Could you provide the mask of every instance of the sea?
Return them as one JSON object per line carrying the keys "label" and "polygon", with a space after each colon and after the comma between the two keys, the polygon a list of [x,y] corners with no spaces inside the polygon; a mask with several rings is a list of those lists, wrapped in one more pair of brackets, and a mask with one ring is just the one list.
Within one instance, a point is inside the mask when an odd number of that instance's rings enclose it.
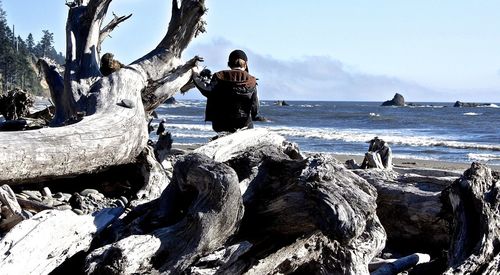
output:
{"label": "sea", "polygon": [[[268,119],[268,122],[255,122],[253,127],[264,128],[283,136],[288,140],[297,143],[303,152],[321,152],[351,155],[364,155],[368,148],[368,141],[377,136],[387,142],[396,158],[431,160],[462,163],[469,163],[476,161],[492,165],[500,165],[500,104],[491,104],[486,107],[455,108],[452,103],[420,103],[416,106],[394,107],[382,107],[380,102],[338,102],[316,101],[287,101],[288,106],[278,106],[275,101],[261,101],[260,115]],[[154,127],[162,118],[166,118],[166,129],[173,135],[174,144],[199,146],[206,143],[216,134],[211,128],[211,123],[204,121],[205,100],[177,100],[177,104],[163,104],[157,110],[158,118],[153,121]],[[156,139],[154,131],[150,137]]]}

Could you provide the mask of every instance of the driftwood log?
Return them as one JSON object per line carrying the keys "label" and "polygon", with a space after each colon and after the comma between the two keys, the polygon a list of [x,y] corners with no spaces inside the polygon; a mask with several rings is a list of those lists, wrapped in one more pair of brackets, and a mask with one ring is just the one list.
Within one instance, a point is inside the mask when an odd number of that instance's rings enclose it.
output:
{"label": "driftwood log", "polygon": [[193,37],[204,30],[204,23],[201,18],[206,10],[203,0],[172,1],[172,16],[166,35],[153,50],[124,68],[106,77],[102,76],[99,70],[99,48],[103,40],[116,24],[111,22],[112,27],[102,26],[111,0],[83,0],[70,3],[67,24],[66,64],[64,73],[59,73],[56,67],[43,60],[41,62],[42,71],[50,87],[52,99],[55,105],[55,116],[52,122],[52,126],[63,126],[30,131],[0,133],[0,165],[2,172],[0,176],[0,183],[17,184],[25,182],[34,182],[61,177],[97,172],[110,167],[134,162],[146,146],[148,138],[147,125],[147,115],[160,104],[175,93],[190,80],[192,72],[199,58],[194,58],[186,63],[181,62],[181,54]]}
{"label": "driftwood log", "polygon": [[[367,182],[346,169],[331,157],[320,155],[302,159],[296,149],[281,137],[262,130],[246,130],[221,138],[199,149],[197,153],[187,155],[175,165],[173,179],[159,199],[143,205],[122,220],[119,240],[95,250],[87,258],[87,272],[98,274],[105,271],[116,274],[159,271],[171,274],[186,272],[197,274],[269,274],[282,270],[288,273],[298,271],[331,272],[345,274],[368,274],[368,263],[384,248],[385,232],[376,215],[376,191]],[[294,256],[301,257],[301,261],[290,263]],[[257,142],[247,142],[248,137]],[[213,159],[225,159],[224,163]],[[314,252],[308,255],[303,254],[308,251]],[[220,259],[207,262],[207,259]]]}
{"label": "driftwood log", "polygon": [[420,169],[396,168],[392,170],[382,169],[357,169],[351,170],[366,180],[377,189],[378,196],[377,201],[377,214],[388,234],[388,241],[391,246],[396,246],[401,250],[410,252],[416,249],[420,252],[430,253],[435,255],[448,248],[450,241],[450,227],[445,217],[449,213],[441,198],[441,192],[453,183],[461,174],[451,172],[431,169]]}
{"label": "driftwood log", "polygon": [[92,215],[79,216],[71,211],[63,211],[49,210],[41,212],[33,217],[18,224],[15,229],[5,235],[0,242],[0,269],[2,274],[48,274],[66,260],[78,252],[87,250],[90,246],[93,239],[97,234],[105,228],[123,212],[123,209],[115,208],[117,209],[107,209]]}
{"label": "driftwood log", "polygon": [[453,215],[452,220],[454,229],[450,248],[448,252],[449,268],[444,274],[500,274],[500,267],[500,180],[500,174],[497,172],[492,172],[490,168],[478,163],[473,163],[471,167],[457,180],[453,184],[444,194],[448,198],[453,210]]}

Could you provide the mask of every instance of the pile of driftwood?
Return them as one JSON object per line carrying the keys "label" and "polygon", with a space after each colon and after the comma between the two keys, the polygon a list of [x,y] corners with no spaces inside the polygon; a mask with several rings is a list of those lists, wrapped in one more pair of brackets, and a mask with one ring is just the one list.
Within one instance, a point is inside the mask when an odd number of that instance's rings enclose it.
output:
{"label": "pile of driftwood", "polygon": [[4,94],[0,94],[0,115],[4,118],[0,120],[0,131],[14,131],[21,130],[38,129],[49,125],[50,121],[53,117],[54,107],[52,106],[40,111],[31,113],[30,110],[35,102],[34,97],[26,91],[18,89],[14,89]]}
{"label": "pile of driftwood", "polygon": [[[120,274],[162,272],[169,274],[274,274],[279,273],[364,274],[393,274],[410,268],[415,274],[442,273],[459,274],[471,272],[498,271],[498,192],[499,175],[485,166],[476,163],[462,175],[439,170],[398,168],[394,170],[368,169],[349,170],[329,155],[318,154],[303,156],[295,146],[279,136],[260,129],[239,132],[216,140],[189,153],[171,155],[175,151],[163,152],[165,166],[173,165],[173,172],[163,179],[151,180],[135,197],[136,201],[127,202],[127,215],[122,207],[107,208],[87,215],[69,210],[44,210],[18,224],[2,237],[0,245],[0,268],[3,274],[49,274],[54,268],[58,272],[80,271],[90,274]],[[150,166],[152,175],[161,172]],[[2,195],[4,206],[12,206],[13,202],[5,202]],[[447,249],[447,258],[442,256]]]}
{"label": "pile of driftwood", "polygon": [[152,51],[128,65],[106,76],[99,71],[100,45],[118,25],[130,16],[114,17],[107,25],[103,24],[111,0],[81,0],[68,3],[66,62],[63,73],[46,61],[39,60],[41,71],[50,88],[54,109],[50,127],[29,131],[0,131],[0,197],[1,205],[0,274],[63,274],[74,273],[101,274],[161,273],[170,274],[365,274],[394,274],[404,270],[418,274],[438,273],[457,274],[499,273],[499,175],[483,165],[474,163],[463,175],[434,170],[374,169],[348,169],[329,155],[319,154],[306,156],[282,137],[259,129],[243,131],[217,139],[189,154],[175,154],[163,135],[154,148],[148,141],[148,120],[155,108],[180,90],[186,90],[200,57],[196,57],[183,64],[180,56],[193,37],[204,31],[205,24],[201,17],[207,11],[203,0],[173,0],[171,20],[166,35]]}

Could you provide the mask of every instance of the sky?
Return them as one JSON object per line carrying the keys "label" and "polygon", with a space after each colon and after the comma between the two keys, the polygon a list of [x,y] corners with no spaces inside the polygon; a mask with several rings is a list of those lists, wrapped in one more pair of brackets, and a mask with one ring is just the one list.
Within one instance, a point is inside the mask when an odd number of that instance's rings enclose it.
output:
{"label": "sky", "polygon": [[[228,54],[234,49],[243,49],[248,55],[250,72],[259,79],[259,95],[261,99],[280,100],[385,101],[398,92],[409,102],[453,102],[457,100],[471,102],[500,102],[500,1],[494,0],[471,1],[467,0],[416,0],[412,1],[390,0],[317,0],[313,1],[267,0],[242,1],[238,0],[207,0],[207,32],[194,39],[182,56],[187,60],[196,54],[205,58],[204,65],[214,71],[225,69]],[[103,52],[113,52],[122,63],[129,63],[140,57],[156,46],[165,34],[170,16],[170,0],[114,0],[107,14],[123,15],[133,13],[132,17],[117,28],[103,44]],[[56,50],[64,52],[65,44],[64,32],[67,10],[63,0],[1,0],[9,22],[15,24],[16,33],[25,38],[31,32],[38,41],[44,28],[54,32]],[[195,89],[184,95],[175,95],[179,98],[203,98]]]}

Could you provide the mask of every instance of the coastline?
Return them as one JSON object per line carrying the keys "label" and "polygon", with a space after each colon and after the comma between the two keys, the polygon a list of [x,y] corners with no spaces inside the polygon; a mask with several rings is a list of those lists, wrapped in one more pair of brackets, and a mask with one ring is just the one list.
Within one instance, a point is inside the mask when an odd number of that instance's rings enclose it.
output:
{"label": "coastline", "polygon": [[[419,159],[399,158],[393,158],[393,162],[394,166],[404,168],[419,168],[434,169],[451,171],[455,171],[461,173],[471,167],[472,161],[469,163],[464,163],[444,161],[432,160]],[[339,154],[333,153],[332,155],[338,160],[343,163],[348,160],[353,159],[359,164],[361,164],[363,160],[364,156],[360,155],[344,154]],[[172,147],[178,149],[188,151],[192,151],[204,144],[186,144],[174,143]],[[500,171],[500,165],[495,165],[485,164],[490,168],[495,171]]]}
{"label": "coastline", "polygon": [[[393,162],[394,166],[398,167],[409,168],[424,168],[444,170],[454,171],[461,172],[461,173],[471,167],[472,161],[469,163],[463,163],[443,161],[433,160],[414,159],[400,158],[393,158]],[[358,164],[362,163],[364,157],[359,155],[333,154],[336,159],[343,163],[347,160],[354,159]],[[493,170],[500,171],[500,165],[495,165],[485,164]]]}

